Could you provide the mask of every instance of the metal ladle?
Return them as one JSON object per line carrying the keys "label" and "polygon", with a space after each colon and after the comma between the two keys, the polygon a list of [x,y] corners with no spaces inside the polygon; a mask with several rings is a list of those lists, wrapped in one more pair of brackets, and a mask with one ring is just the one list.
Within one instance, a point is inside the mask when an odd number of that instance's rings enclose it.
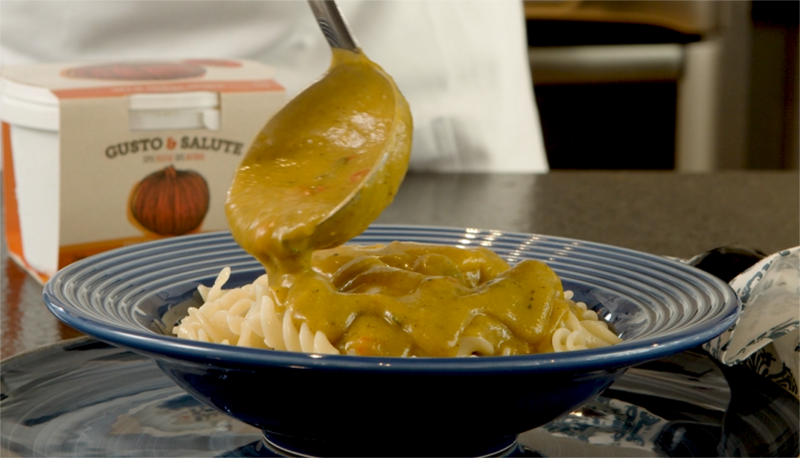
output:
{"label": "metal ladle", "polygon": [[[364,231],[392,200],[406,173],[411,148],[412,120],[408,105],[390,75],[366,57],[357,44],[336,3],[330,0],[309,0],[309,4],[325,37],[332,48],[333,57],[331,66],[322,78],[297,95],[272,117],[253,142],[233,181],[226,206],[228,221],[235,239],[246,250],[261,260],[269,272],[302,270],[312,251],[339,246]],[[288,177],[287,170],[304,172]],[[309,189],[298,194],[297,188]]]}
{"label": "metal ladle", "polygon": [[359,52],[359,47],[346,22],[337,4],[334,0],[307,0],[322,32],[331,47],[343,49],[353,52]]}
{"label": "metal ladle", "polygon": [[[343,201],[328,214],[317,226],[316,234],[326,234],[340,233],[334,245],[338,245],[363,232],[368,224],[351,224],[355,221],[363,220],[362,216],[370,211],[370,206],[375,207],[374,202],[379,201],[387,192],[393,196],[405,176],[410,151],[411,125],[411,118],[409,113],[407,130],[403,133],[408,139],[408,148],[396,148],[395,144],[403,142],[391,142],[384,148],[383,153],[376,161],[370,172],[357,188]],[[335,0],[307,0],[322,32],[332,49],[337,48],[360,54],[362,52],[341,11]],[[400,102],[407,112],[408,107],[403,97],[399,94]],[[374,215],[369,221],[373,220],[380,214],[373,211]],[[345,226],[349,230],[342,231]],[[328,236],[322,235],[322,239]]]}

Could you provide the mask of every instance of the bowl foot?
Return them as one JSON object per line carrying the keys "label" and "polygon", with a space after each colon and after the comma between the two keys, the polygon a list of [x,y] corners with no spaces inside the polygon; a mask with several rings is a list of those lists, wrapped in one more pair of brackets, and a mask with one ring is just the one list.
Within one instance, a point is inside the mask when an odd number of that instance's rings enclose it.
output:
{"label": "bowl foot", "polygon": [[401,436],[377,439],[350,438],[343,440],[321,440],[291,436],[264,430],[263,434],[266,447],[278,454],[293,457],[358,456],[381,456],[385,457],[398,456],[448,456],[471,457],[497,457],[516,456],[517,447],[516,436],[493,437],[484,439],[437,437],[430,436],[409,438]]}

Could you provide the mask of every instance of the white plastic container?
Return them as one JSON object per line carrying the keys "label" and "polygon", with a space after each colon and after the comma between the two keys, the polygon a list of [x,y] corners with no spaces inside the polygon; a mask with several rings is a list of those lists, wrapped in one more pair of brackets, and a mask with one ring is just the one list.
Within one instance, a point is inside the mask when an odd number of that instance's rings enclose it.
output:
{"label": "white plastic container", "polygon": [[[3,169],[6,236],[10,256],[42,282],[63,266],[77,259],[118,246],[174,235],[141,223],[131,211],[134,191],[146,177],[171,167],[181,176],[201,176],[209,190],[208,209],[199,226],[189,232],[227,230],[223,207],[224,198],[234,172],[254,136],[285,101],[284,89],[272,80],[272,69],[251,61],[223,61],[225,65],[214,65],[214,61],[202,61],[202,65],[189,64],[202,69],[202,75],[182,78],[139,80],[74,76],[69,72],[114,68],[109,65],[51,64],[4,68],[1,81],[0,112],[3,123]],[[135,69],[137,64],[112,64]],[[141,204],[138,211],[151,211]],[[145,63],[151,67],[159,63]]]}

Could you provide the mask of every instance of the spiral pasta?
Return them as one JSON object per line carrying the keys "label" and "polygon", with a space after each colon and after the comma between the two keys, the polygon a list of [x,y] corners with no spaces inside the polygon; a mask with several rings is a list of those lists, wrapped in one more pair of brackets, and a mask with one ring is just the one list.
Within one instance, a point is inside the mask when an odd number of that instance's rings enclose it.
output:
{"label": "spiral pasta", "polygon": [[[341,354],[323,332],[311,330],[305,322],[297,329],[290,314],[276,305],[276,300],[268,284],[266,275],[261,276],[252,283],[238,288],[223,289],[224,284],[229,280],[231,270],[227,266],[220,273],[211,287],[201,285],[197,288],[204,301],[203,306],[188,308],[188,315],[172,330],[179,338],[247,347],[325,354]],[[572,291],[565,291],[559,298],[567,303],[569,310],[553,332],[551,347],[544,347],[546,351],[562,352],[613,345],[621,341],[597,315],[593,310],[588,310],[585,303],[572,301]],[[478,315],[460,336],[457,345],[457,357],[478,356],[502,356],[516,353],[509,343],[513,339],[509,330],[491,318]]]}
{"label": "spiral pasta", "polygon": [[252,283],[238,288],[223,290],[223,286],[230,277],[230,268],[225,267],[217,277],[212,287],[199,286],[198,290],[205,303],[198,308],[190,307],[187,315],[172,331],[180,338],[246,347],[328,354],[339,354],[338,350],[333,346],[322,332],[313,333],[304,322],[298,329],[294,324],[290,314],[277,311],[275,299],[268,285],[266,275],[261,276]]}
{"label": "spiral pasta", "polygon": [[564,297],[570,304],[570,310],[567,317],[562,326],[555,330],[552,337],[552,343],[553,351],[559,352],[602,347],[613,345],[623,341],[619,337],[609,330],[607,323],[600,320],[594,310],[588,310],[585,303],[572,301],[573,291],[564,291]]}

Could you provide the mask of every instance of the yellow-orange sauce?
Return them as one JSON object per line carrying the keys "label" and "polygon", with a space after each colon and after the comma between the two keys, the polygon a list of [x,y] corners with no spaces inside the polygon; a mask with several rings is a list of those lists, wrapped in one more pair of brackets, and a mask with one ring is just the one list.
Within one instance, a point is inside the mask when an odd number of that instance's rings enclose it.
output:
{"label": "yellow-orange sauce", "polygon": [[460,340],[465,337],[480,337],[492,344],[495,354],[523,354],[549,349],[553,331],[568,312],[569,306],[563,298],[560,280],[546,264],[535,261],[523,261],[511,268],[503,259],[487,248],[463,248],[393,241],[390,245],[369,247],[348,245],[315,253],[312,264],[318,275],[306,276],[281,296],[296,318],[306,322],[312,330],[322,330],[341,352],[351,354],[405,356],[456,356]]}
{"label": "yellow-orange sauce", "polygon": [[308,269],[308,260],[312,251],[340,245],[362,232],[392,200],[406,172],[411,148],[412,120],[408,105],[389,75],[363,54],[335,49],[331,68],[324,77],[291,100],[260,132],[235,175],[226,204],[226,214],[235,240],[263,263],[273,278],[278,273],[297,273]]}
{"label": "yellow-orange sauce", "polygon": [[514,354],[548,350],[550,336],[568,310],[557,275],[541,261],[523,261],[513,267],[489,250],[400,243],[374,247],[339,246],[364,230],[393,199],[407,168],[411,145],[412,120],[407,104],[390,77],[362,54],[335,49],[332,65],[325,77],[300,94],[270,121],[255,141],[234,178],[225,209],[235,240],[265,265],[280,308],[291,315],[297,327],[304,321],[313,332],[322,331],[342,353],[397,356],[456,356],[462,339],[477,336],[491,343],[498,353]]}

